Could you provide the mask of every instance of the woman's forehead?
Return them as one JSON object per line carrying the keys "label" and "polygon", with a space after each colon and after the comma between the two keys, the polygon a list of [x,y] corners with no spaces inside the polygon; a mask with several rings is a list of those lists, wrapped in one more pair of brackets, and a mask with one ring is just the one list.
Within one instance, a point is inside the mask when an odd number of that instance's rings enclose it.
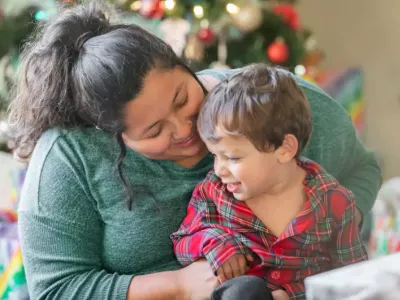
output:
{"label": "woman's forehead", "polygon": [[178,90],[184,85],[186,73],[176,68],[172,70],[160,70],[162,71],[152,70],[145,78],[143,88],[136,98],[131,101],[125,106],[124,113],[124,119],[125,125],[133,136],[137,136],[149,126],[165,117],[169,112],[174,99],[177,95]]}

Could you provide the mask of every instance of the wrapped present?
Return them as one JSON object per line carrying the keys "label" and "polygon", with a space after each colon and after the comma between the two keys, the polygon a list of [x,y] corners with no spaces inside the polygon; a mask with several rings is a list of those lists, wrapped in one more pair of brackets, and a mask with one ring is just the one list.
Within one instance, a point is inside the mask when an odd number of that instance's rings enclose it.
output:
{"label": "wrapped present", "polygon": [[7,300],[11,300],[15,299],[22,300],[29,299],[28,291],[20,247],[18,238],[17,223],[0,223],[0,299]]}
{"label": "wrapped present", "polygon": [[373,218],[373,223],[369,247],[370,257],[376,257],[385,255],[400,251],[400,177],[397,178],[393,178],[385,182],[378,193],[377,199],[372,210]]}
{"label": "wrapped present", "polygon": [[306,295],[306,300],[340,300],[344,299],[353,300],[396,300],[400,299],[400,253],[391,255],[359,263],[309,277],[305,279]]}

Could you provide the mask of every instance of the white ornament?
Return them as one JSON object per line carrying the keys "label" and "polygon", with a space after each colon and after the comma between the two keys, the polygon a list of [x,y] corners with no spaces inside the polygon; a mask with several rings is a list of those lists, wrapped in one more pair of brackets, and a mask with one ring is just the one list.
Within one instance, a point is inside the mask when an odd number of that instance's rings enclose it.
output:
{"label": "white ornament", "polygon": [[240,8],[240,9],[238,13],[232,14],[231,15],[234,24],[240,31],[245,32],[250,32],[258,28],[261,24],[263,20],[263,16],[262,9],[258,5],[250,4]]}
{"label": "white ornament", "polygon": [[190,22],[180,18],[176,19],[168,18],[161,22],[160,26],[160,30],[163,36],[164,41],[167,42],[178,56],[182,56],[182,54],[186,46],[186,42],[187,36],[190,31]]}

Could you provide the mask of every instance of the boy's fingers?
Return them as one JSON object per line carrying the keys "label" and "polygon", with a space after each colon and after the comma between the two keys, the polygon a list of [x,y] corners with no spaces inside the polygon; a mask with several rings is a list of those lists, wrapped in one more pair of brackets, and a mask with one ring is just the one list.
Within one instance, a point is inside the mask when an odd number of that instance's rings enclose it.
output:
{"label": "boy's fingers", "polygon": [[217,271],[217,276],[221,284],[222,283],[226,281],[226,278],[222,267],[220,267]]}
{"label": "boy's fingers", "polygon": [[255,261],[254,260],[254,258],[252,254],[250,253],[248,254],[246,254],[246,259],[251,262]]}
{"label": "boy's fingers", "polygon": [[232,273],[232,269],[230,264],[228,261],[224,263],[222,267],[226,280],[232,279],[233,277]]}
{"label": "boy's fingers", "polygon": [[245,257],[244,256],[240,256],[239,261],[239,266],[241,275],[247,274],[246,273],[248,269],[247,262],[247,261]]}
{"label": "boy's fingers", "polygon": [[241,275],[241,270],[240,266],[239,257],[237,257],[237,258],[231,261],[230,263],[233,277],[237,277]]}

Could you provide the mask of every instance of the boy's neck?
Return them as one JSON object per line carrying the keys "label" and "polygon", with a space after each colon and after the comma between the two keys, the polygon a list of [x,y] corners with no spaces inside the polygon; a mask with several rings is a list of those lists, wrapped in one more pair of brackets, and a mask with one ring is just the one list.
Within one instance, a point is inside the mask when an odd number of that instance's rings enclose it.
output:
{"label": "boy's neck", "polygon": [[291,161],[284,165],[277,176],[278,176],[278,182],[274,185],[272,189],[271,189],[263,195],[263,198],[266,197],[273,199],[276,198],[280,198],[280,196],[284,196],[294,188],[296,188],[301,184],[304,179],[306,175],[306,171],[298,165],[296,159],[292,159]]}

